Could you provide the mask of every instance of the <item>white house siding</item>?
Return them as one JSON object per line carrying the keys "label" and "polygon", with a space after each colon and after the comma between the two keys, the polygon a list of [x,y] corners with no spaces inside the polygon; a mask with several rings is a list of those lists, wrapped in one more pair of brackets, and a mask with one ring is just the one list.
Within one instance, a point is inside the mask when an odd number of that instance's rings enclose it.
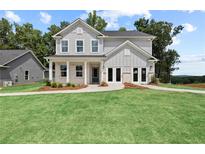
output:
{"label": "white house siding", "polygon": [[[63,38],[61,39],[56,40],[56,54],[59,55],[61,54],[66,55],[64,54],[78,55],[87,54],[85,55],[98,54],[102,54],[103,52],[103,41],[102,39],[98,39],[99,43],[99,52],[97,53],[92,53],[91,42],[92,39],[97,39],[96,36],[100,34],[97,34],[86,27],[81,25],[82,24],[77,24],[71,28],[69,30],[68,29],[64,35],[63,33]],[[84,53],[76,53],[76,40],[79,39],[84,40]],[[61,50],[61,40],[67,40],[69,41],[68,46],[69,46],[69,50],[68,53],[62,53]],[[81,34],[77,34],[77,28],[81,28],[83,29],[83,33]]]}
{"label": "white house siding", "polygon": [[106,53],[110,51],[118,46],[127,40],[128,40],[139,46],[143,49],[147,51],[148,53],[152,54],[152,41],[147,39],[137,38],[136,39],[132,38],[133,39],[125,38],[112,38],[108,39],[109,38],[105,39],[104,40],[104,53]]}
{"label": "white house siding", "polygon": [[[141,74],[141,68],[146,68],[147,74],[147,81],[150,81],[148,74],[149,73],[150,65],[154,65],[153,64],[148,62],[148,58],[143,55],[138,51],[134,51],[136,50],[129,46],[125,46],[117,51],[115,51],[115,55],[114,53],[110,58],[105,61],[105,68],[121,68],[122,74],[122,81],[125,82],[132,82],[132,70],[134,67],[139,68],[139,74]],[[125,55],[124,54],[124,49],[128,49],[130,50],[130,54],[129,56]],[[139,75],[139,80],[141,80],[141,75]]]}

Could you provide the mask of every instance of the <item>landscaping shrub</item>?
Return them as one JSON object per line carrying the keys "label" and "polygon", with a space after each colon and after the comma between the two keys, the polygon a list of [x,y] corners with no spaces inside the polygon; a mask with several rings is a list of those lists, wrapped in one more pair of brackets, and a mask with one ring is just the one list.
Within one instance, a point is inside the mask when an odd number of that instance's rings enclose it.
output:
{"label": "landscaping shrub", "polygon": [[100,84],[100,86],[104,87],[109,85],[104,81],[103,80]]}
{"label": "landscaping shrub", "polygon": [[51,82],[48,80],[45,81],[46,85],[47,86],[51,86]]}
{"label": "landscaping shrub", "polygon": [[75,84],[71,84],[72,87],[76,87],[76,85]]}
{"label": "landscaping shrub", "polygon": [[157,78],[154,76],[152,76],[151,81],[152,84],[159,84],[159,78]]}
{"label": "landscaping shrub", "polygon": [[72,85],[69,81],[66,86],[70,87]]}
{"label": "landscaping shrub", "polygon": [[57,83],[56,82],[52,82],[51,85],[52,88],[57,88]]}
{"label": "landscaping shrub", "polygon": [[62,88],[63,87],[62,83],[58,83],[57,86],[58,88]]}

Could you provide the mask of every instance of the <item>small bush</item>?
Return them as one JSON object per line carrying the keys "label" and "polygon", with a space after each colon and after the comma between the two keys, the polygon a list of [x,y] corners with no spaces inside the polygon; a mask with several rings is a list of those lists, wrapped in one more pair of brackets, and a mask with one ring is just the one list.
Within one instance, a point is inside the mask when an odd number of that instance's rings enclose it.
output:
{"label": "small bush", "polygon": [[154,76],[152,76],[151,81],[151,83],[155,84],[159,84],[159,78],[157,78]]}
{"label": "small bush", "polygon": [[57,88],[57,83],[56,82],[52,82],[51,85],[52,88]]}
{"label": "small bush", "polygon": [[72,85],[69,81],[66,85],[66,86],[70,87]]}
{"label": "small bush", "polygon": [[76,87],[76,85],[75,84],[71,84],[72,87]]}
{"label": "small bush", "polygon": [[46,85],[47,86],[51,86],[51,82],[48,80],[45,81]]}
{"label": "small bush", "polygon": [[100,84],[100,86],[104,87],[109,85],[104,81],[103,80]]}
{"label": "small bush", "polygon": [[58,83],[57,86],[58,88],[62,88],[63,87],[62,83]]}

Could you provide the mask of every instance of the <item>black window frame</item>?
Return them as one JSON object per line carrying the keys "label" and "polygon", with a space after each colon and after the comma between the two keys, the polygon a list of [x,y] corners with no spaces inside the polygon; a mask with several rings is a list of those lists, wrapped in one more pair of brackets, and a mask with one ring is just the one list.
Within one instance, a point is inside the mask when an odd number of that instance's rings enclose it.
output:
{"label": "black window frame", "polygon": [[76,77],[83,77],[83,66],[81,65],[76,65]]}
{"label": "black window frame", "polygon": [[[25,70],[24,75],[24,79],[28,81],[29,80],[29,70]],[[27,71],[28,73],[26,73]]]}
{"label": "black window frame", "polygon": [[[60,67],[60,71],[61,77],[67,77],[67,65],[63,64],[61,64]],[[63,69],[63,67],[64,67],[64,68]]]}
{"label": "black window frame", "polygon": [[[138,82],[139,80],[139,76],[138,78],[139,73],[139,69],[137,68],[133,68],[133,82]],[[138,72],[135,72],[136,71]]]}
{"label": "black window frame", "polygon": [[[147,74],[146,70],[147,72],[146,68],[141,68],[141,82],[146,82],[147,78],[146,80],[146,72]],[[144,75],[143,70],[145,70],[145,74]]]}
{"label": "black window frame", "polygon": [[[108,82],[113,82],[113,68],[108,68]],[[111,72],[110,72],[111,69]],[[110,74],[110,73],[112,73]],[[111,79],[111,80],[110,79]]]}

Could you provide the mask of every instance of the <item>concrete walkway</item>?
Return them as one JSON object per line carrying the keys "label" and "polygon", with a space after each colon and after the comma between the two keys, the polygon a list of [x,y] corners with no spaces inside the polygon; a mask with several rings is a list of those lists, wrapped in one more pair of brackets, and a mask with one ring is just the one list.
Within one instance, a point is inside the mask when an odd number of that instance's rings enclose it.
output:
{"label": "concrete walkway", "polygon": [[90,85],[87,87],[82,89],[76,90],[66,90],[50,91],[44,91],[28,92],[24,92],[8,93],[0,93],[0,96],[17,96],[32,95],[49,94],[59,94],[76,93],[80,93],[93,92],[97,92],[110,91],[119,90],[124,88],[124,85],[119,83],[115,83],[117,84],[111,84],[107,87],[100,87],[97,85]]}
{"label": "concrete walkway", "polygon": [[181,92],[188,92],[192,93],[205,94],[205,91],[201,90],[195,90],[187,89],[183,89],[169,88],[163,87],[152,85],[143,85],[143,86],[148,88],[151,89],[165,91]]}

